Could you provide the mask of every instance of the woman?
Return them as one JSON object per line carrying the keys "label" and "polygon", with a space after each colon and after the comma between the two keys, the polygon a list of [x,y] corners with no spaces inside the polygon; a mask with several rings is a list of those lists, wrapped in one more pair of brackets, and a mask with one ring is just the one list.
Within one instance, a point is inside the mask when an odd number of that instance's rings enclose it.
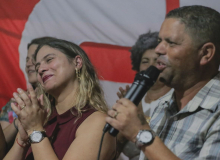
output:
{"label": "woman", "polygon": [[[102,134],[102,130],[105,124],[105,120],[107,108],[95,71],[90,61],[84,51],[76,45],[70,42],[62,40],[54,40],[38,46],[35,55],[36,64],[35,66],[40,87],[39,91],[40,93],[42,87],[49,95],[43,98],[42,94],[37,98],[33,89],[29,84],[28,89],[30,95],[25,94],[24,90],[18,89],[18,93],[14,93],[14,97],[18,103],[18,107],[14,104],[12,104],[13,109],[17,114],[22,125],[28,136],[30,136],[32,152],[29,148],[26,158],[25,155],[27,151],[28,145],[24,139],[24,135],[18,135],[20,147],[19,156],[13,157],[11,153],[16,152],[19,146],[15,144],[10,152],[5,159],[9,158],[12,159],[19,157],[21,159],[31,159],[40,160],[44,159],[51,160],[63,159],[74,160],[95,160],[97,157],[100,139]],[[110,160],[114,158],[115,153],[116,139],[106,133],[102,147],[101,158],[103,160]],[[53,103],[51,109],[47,99],[48,97]],[[40,139],[34,139],[34,137],[40,137]],[[51,111],[52,115],[48,115]]]}
{"label": "woman", "polygon": [[[158,56],[155,52],[154,48],[155,49],[158,43],[158,32],[149,32],[147,33],[139,36],[138,40],[132,48],[131,51],[132,69],[138,72],[145,70],[150,66],[152,65],[156,65],[156,63]],[[160,82],[158,77],[158,79],[154,85],[154,86],[150,88],[143,98],[138,107],[141,113],[143,111],[149,124],[149,122],[154,110],[158,105],[160,100],[163,96],[167,96],[172,94],[173,90],[169,87],[163,84],[165,83]],[[119,134],[118,137],[119,141],[118,146],[119,144],[119,154],[123,149],[123,153],[127,156],[128,156],[130,160],[138,160],[139,158],[140,150],[131,142],[126,140],[123,136]],[[126,90],[120,87],[119,90],[121,91],[117,93],[118,97],[120,98],[124,97],[124,96],[129,89],[129,86],[126,86]]]}
{"label": "woman", "polygon": [[[13,111],[11,107],[11,101],[13,101],[13,99],[12,98],[2,109],[2,111],[0,115],[0,122],[2,126],[7,144],[8,150],[13,144],[14,140],[17,133],[17,116]],[[35,70],[35,66],[33,62],[34,62],[33,57],[35,51],[39,44],[43,43],[49,40],[55,39],[56,38],[48,37],[40,37],[42,38],[37,38],[32,40],[28,45],[27,47],[28,51],[26,59],[26,62],[25,71],[27,75],[28,81],[34,88],[36,88],[37,82],[37,78]]]}

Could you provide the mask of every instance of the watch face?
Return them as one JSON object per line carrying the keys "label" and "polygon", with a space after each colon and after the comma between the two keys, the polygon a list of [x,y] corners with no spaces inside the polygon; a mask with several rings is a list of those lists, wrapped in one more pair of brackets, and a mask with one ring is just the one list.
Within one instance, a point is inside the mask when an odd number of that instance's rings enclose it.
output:
{"label": "watch face", "polygon": [[145,132],[142,132],[140,136],[140,140],[145,143],[150,142],[151,141],[153,137],[151,132],[147,131],[143,131]]}
{"label": "watch face", "polygon": [[40,142],[42,138],[42,133],[40,132],[34,132],[31,137],[31,140],[34,142]]}

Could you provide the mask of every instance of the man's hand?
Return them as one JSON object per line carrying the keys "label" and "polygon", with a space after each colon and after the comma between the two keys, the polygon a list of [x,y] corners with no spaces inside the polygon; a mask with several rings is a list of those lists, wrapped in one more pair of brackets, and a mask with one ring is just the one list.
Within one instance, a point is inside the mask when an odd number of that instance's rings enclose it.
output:
{"label": "man's hand", "polygon": [[135,142],[136,138],[136,136],[141,129],[150,129],[150,128],[146,121],[145,117],[143,113],[138,112],[138,109],[130,100],[123,98],[119,100],[118,100],[116,104],[113,107],[113,109],[108,111],[108,115],[111,116],[106,118],[106,122],[108,123],[115,128],[119,130],[121,134],[122,134],[129,140],[133,142]]}

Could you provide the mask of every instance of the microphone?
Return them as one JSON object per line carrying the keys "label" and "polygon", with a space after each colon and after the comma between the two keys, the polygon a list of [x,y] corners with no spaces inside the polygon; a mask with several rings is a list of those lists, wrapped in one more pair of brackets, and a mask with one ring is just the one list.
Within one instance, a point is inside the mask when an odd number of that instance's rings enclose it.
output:
{"label": "microphone", "polygon": [[126,94],[124,98],[130,99],[132,96],[134,92],[137,88],[140,83],[140,81],[142,78],[143,72],[145,71],[142,71],[140,72],[135,75],[134,82],[133,81],[132,85]]}
{"label": "microphone", "polygon": [[[139,84],[141,79],[142,79],[142,76],[144,71],[140,71],[142,72],[136,73],[134,80],[134,81],[131,86],[130,88],[126,94],[124,98],[130,99],[132,96],[134,92],[137,88]],[[107,132],[108,130],[112,128],[113,127],[109,124],[107,122],[104,128],[103,127],[103,132]]]}
{"label": "microphone", "polygon": [[[155,66],[150,66],[147,70],[143,71],[136,75],[133,83],[131,87],[127,93],[124,98],[126,98],[133,102],[136,106],[137,106],[143,97],[150,88],[151,87],[153,86],[157,79],[160,73],[160,69],[159,71]],[[111,126],[111,125],[107,123],[102,131],[110,129],[109,132],[109,134],[115,137],[118,133],[119,131]]]}
{"label": "microphone", "polygon": [[[149,89],[153,86],[157,79],[160,73],[160,69],[159,71],[155,66],[150,66],[149,68],[141,73],[142,74],[141,77],[140,84],[139,84],[134,92],[131,97],[127,98],[131,101],[137,106],[143,97]],[[126,99],[126,96],[125,97]]]}

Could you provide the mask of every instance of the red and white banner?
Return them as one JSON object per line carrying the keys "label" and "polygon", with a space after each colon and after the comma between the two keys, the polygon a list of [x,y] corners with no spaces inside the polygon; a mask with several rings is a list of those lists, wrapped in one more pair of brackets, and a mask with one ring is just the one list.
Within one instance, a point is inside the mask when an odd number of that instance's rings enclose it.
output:
{"label": "red and white banner", "polygon": [[109,1],[99,0],[33,0],[30,1],[24,0],[1,0],[0,3],[0,108],[12,97],[12,93],[19,87],[26,89],[25,59],[27,52],[27,44],[34,38],[45,36],[51,36],[71,41],[79,45],[84,42],[88,42],[101,43],[114,45],[111,52],[107,51],[94,54],[89,54],[90,58],[100,72],[100,78],[109,107],[113,105],[117,98],[116,93],[119,87],[132,83],[134,74],[131,70],[130,59],[129,60],[130,52],[120,52],[115,45],[120,46],[124,49],[133,46],[139,35],[150,31],[159,31],[161,25],[167,12],[172,9],[181,6],[198,4],[208,6],[220,11],[220,0],[163,0],[140,0],[136,1],[130,0],[113,0]]}

